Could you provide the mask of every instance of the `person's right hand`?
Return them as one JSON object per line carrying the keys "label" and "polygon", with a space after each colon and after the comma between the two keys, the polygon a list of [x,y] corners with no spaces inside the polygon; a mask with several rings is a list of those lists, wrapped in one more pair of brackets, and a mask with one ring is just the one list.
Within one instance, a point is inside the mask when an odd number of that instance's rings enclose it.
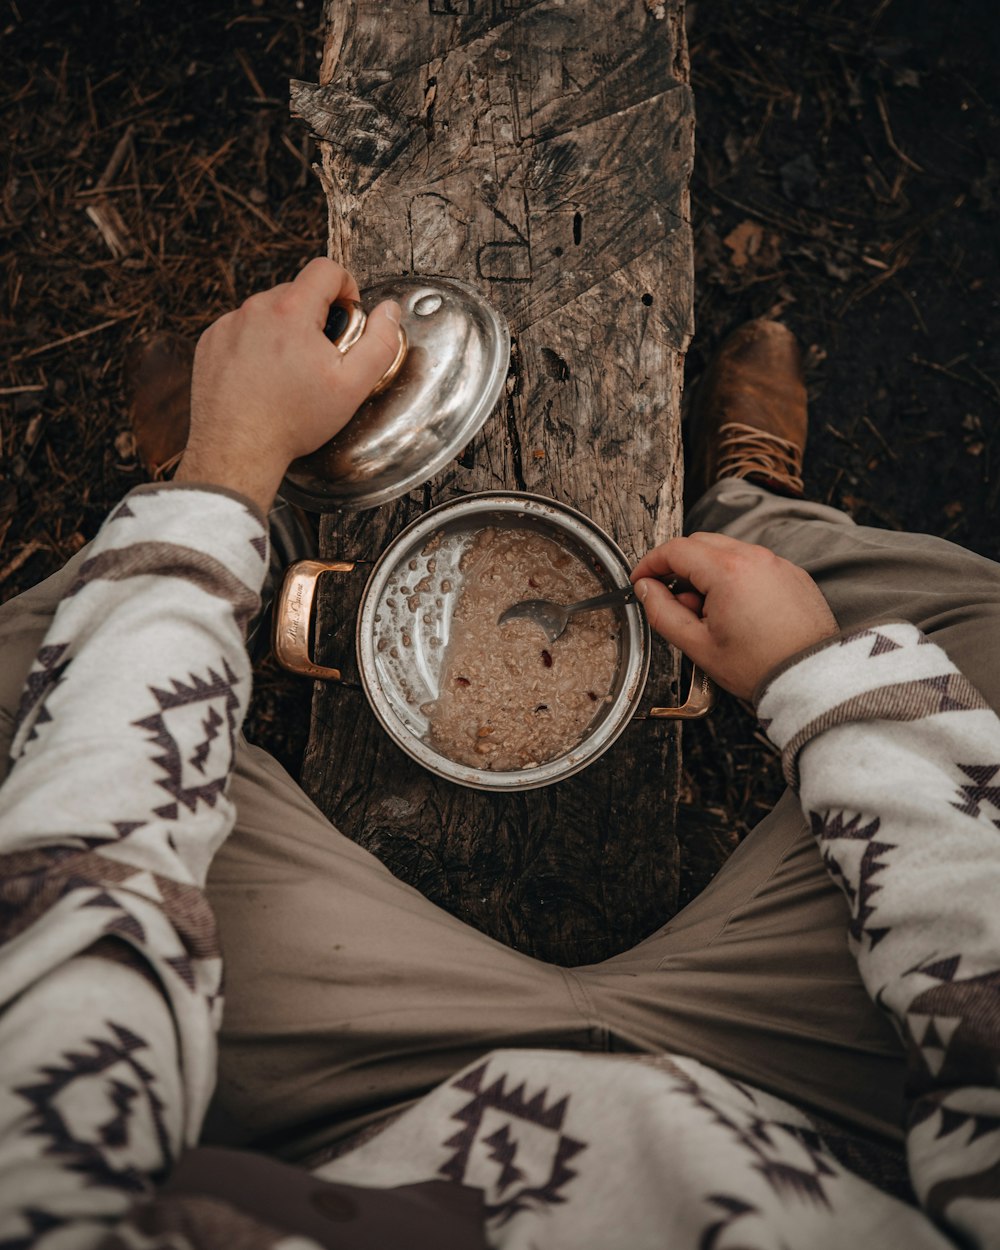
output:
{"label": "person's right hand", "polygon": [[[838,632],[838,624],[817,585],[805,571],[767,549],[716,533],[703,532],[671,540],[650,551],[635,568],[631,577],[653,630],[678,647],[722,687],[742,698],[750,699],[760,681],[776,666],[807,647]],[[690,591],[675,597],[656,577],[678,575],[689,582],[702,597],[700,611]]]}
{"label": "person's right hand", "polygon": [[254,499],[266,513],[290,461],[316,450],[346,424],[392,362],[399,346],[399,306],[388,300],[370,311],[361,339],[346,353],[341,353],[323,334],[331,304],[338,299],[359,300],[358,287],[352,275],[341,265],[321,257],[309,262],[293,280],[249,297],[240,308],[221,317],[204,332],[197,346],[192,383],[191,424],[187,448],[174,479],[225,485]]}

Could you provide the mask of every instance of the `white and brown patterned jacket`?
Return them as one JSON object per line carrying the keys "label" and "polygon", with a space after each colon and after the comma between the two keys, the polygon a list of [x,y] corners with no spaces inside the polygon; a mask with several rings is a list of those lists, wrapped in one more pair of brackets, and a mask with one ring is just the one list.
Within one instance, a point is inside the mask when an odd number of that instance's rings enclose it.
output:
{"label": "white and brown patterned jacket", "polygon": [[[907,1164],[918,1206],[869,1183],[857,1161],[799,1109],[680,1055],[648,1060],[540,1051],[497,1051],[440,1086],[379,1134],[321,1169],[328,1180],[380,1190],[432,1183],[475,1195],[482,1228],[467,1244],[554,1250],[901,1247],[1000,1247],[1000,721],[944,654],[909,624],[892,624],[834,639],[773,675],[759,702],[760,717],[798,791],[826,863],[850,903],[849,939],[869,994],[893,1019],[910,1057]],[[111,1247],[295,1250],[352,1243],[342,1223],[327,1238],[301,1226],[263,1221],[228,1201],[159,1191],[182,1151],[196,1143],[214,1081],[222,965],[203,886],[211,857],[234,823],[226,789],[251,680],[242,638],[266,570],[267,536],[259,516],[238,497],[179,485],[133,492],[108,518],[57,613],[25,686],[0,808],[0,1250]]]}

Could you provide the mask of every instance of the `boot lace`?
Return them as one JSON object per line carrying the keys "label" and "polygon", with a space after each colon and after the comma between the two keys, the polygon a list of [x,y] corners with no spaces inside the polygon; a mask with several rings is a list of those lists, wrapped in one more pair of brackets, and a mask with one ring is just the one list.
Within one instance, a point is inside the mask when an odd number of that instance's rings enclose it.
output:
{"label": "boot lace", "polygon": [[719,427],[719,455],[716,475],[718,479],[733,477],[744,478],[754,475],[762,475],[799,497],[805,492],[801,474],[801,448],[793,442],[751,426],[731,421]]}

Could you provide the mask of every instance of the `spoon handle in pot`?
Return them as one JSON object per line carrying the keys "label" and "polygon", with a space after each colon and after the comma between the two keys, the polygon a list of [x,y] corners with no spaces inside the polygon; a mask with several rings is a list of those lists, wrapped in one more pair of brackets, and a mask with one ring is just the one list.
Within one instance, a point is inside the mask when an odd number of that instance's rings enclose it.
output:
{"label": "spoon handle in pot", "polygon": [[[632,586],[627,586],[566,606],[567,615],[575,615],[579,613],[619,604],[624,605],[635,601],[636,595]],[[691,584],[680,577],[674,576],[663,583],[671,593],[676,594],[693,591]]]}
{"label": "spoon handle in pot", "polygon": [[605,607],[620,604],[627,604],[634,601],[636,596],[632,587],[627,586],[566,606],[567,615],[572,615]]}

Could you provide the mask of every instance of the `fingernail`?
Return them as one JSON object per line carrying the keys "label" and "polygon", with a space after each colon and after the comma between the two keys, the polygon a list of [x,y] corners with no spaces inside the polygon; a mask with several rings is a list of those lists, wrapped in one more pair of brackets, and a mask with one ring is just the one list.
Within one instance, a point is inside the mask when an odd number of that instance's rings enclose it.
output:
{"label": "fingernail", "polygon": [[393,301],[389,301],[384,306],[384,312],[386,317],[395,324],[399,324],[401,316],[401,310],[399,305]]}
{"label": "fingernail", "polygon": [[647,579],[639,579],[635,584],[635,591],[637,596],[641,602],[645,602],[648,594],[649,586]]}

